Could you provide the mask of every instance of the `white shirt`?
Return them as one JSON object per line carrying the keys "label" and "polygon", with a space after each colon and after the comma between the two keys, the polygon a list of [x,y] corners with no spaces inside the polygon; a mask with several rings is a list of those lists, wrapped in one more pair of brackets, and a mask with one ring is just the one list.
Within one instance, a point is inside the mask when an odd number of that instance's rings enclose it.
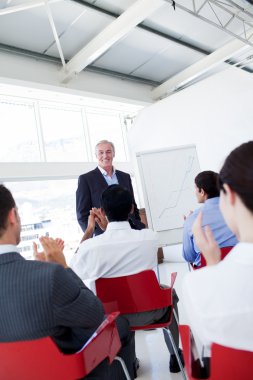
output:
{"label": "white shirt", "polygon": [[16,252],[20,253],[16,245],[8,244],[3,244],[1,245],[0,246],[0,254],[3,254],[11,252]]}
{"label": "white shirt", "polygon": [[151,229],[135,230],[130,228],[129,222],[112,222],[108,224],[106,231],[102,234],[82,242],[79,249],[70,262],[70,266],[92,291],[95,293],[95,280],[101,277],[115,277],[133,274],[149,269],[156,270],[157,264],[157,251],[159,244],[155,234]]}
{"label": "white shirt", "polygon": [[112,176],[109,175],[106,171],[107,170],[105,170],[99,166],[98,167],[98,168],[103,176],[108,185],[109,186],[115,184],[119,184],[118,179],[116,173],[116,171],[114,167],[112,167]]}
{"label": "white shirt", "polygon": [[234,247],[226,258],[217,265],[206,267],[190,273],[185,278],[183,284],[183,300],[190,323],[189,323],[195,337],[197,337],[201,344],[209,348],[205,351],[205,355],[210,354],[210,344],[214,342],[230,347],[253,351],[253,244],[247,243],[239,243]]}

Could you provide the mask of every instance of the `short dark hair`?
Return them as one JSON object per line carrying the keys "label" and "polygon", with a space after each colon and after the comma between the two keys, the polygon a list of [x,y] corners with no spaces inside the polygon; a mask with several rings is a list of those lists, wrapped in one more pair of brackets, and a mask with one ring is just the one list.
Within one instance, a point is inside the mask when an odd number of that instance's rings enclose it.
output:
{"label": "short dark hair", "polygon": [[244,204],[252,213],[253,211],[253,140],[243,144],[236,148],[230,153],[226,159],[222,168],[219,174],[219,186],[221,191],[225,191],[222,184],[228,184],[231,188],[231,189],[237,193]]}
{"label": "short dark hair", "polygon": [[11,209],[16,207],[16,205],[13,197],[10,191],[2,184],[0,184],[0,237],[1,237],[7,226],[7,218],[9,213]]}
{"label": "short dark hair", "polygon": [[109,222],[118,221],[124,221],[128,220],[128,216],[131,210],[133,202],[132,196],[128,190],[124,188],[119,185],[111,185],[101,194],[101,206],[105,212],[106,215]]}
{"label": "short dark hair", "polygon": [[219,196],[218,179],[218,173],[211,171],[203,171],[198,174],[195,178],[195,183],[197,187],[199,190],[203,189],[207,195],[208,199],[212,198],[217,197]]}

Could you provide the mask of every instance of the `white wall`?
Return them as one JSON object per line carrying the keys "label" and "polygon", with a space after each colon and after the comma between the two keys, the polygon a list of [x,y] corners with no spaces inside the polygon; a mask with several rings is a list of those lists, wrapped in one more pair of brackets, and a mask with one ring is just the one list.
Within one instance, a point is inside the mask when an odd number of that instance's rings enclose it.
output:
{"label": "white wall", "polygon": [[[225,71],[208,78],[182,91],[146,108],[141,112],[128,136],[133,155],[137,152],[187,144],[196,144],[201,170],[212,170],[219,171],[224,159],[230,151],[241,143],[253,139],[253,76],[236,68],[230,68]],[[173,261],[181,258],[181,247],[167,247],[165,251],[165,256]],[[135,161],[135,171],[137,166]]]}
{"label": "white wall", "polygon": [[252,104],[253,94],[253,75],[235,68],[230,68],[177,93],[144,109],[139,115],[129,135],[130,146],[133,152],[196,143],[201,170],[219,170],[227,154],[236,146],[245,141],[253,139],[253,108]]}

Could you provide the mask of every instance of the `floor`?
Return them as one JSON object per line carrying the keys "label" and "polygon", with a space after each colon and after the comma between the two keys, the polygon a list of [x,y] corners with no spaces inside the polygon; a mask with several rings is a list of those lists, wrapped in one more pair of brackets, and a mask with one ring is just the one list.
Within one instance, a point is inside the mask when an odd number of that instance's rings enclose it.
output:
{"label": "floor", "polygon": [[[182,376],[180,373],[176,374],[171,374],[169,371],[169,354],[163,338],[163,332],[160,330],[154,330],[150,331],[140,331],[136,332],[136,348],[137,356],[140,361],[140,367],[138,371],[138,376],[137,380],[181,380]],[[170,272],[177,272],[177,278],[174,286],[180,299],[182,279],[189,270],[187,264],[182,262],[178,263],[165,262],[159,265],[160,282],[164,284],[170,284]],[[187,319],[182,305],[179,300],[178,308],[179,308],[180,323],[187,323]]]}

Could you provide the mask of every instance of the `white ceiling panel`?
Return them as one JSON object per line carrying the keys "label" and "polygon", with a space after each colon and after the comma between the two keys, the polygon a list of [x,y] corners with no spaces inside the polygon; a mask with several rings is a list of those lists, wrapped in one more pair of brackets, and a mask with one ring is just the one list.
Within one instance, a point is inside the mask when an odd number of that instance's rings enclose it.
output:
{"label": "white ceiling panel", "polygon": [[35,51],[43,51],[44,47],[52,40],[53,36],[48,19],[44,6],[39,8],[35,8],[28,11],[18,12],[0,16],[0,42],[12,46]]}
{"label": "white ceiling panel", "polygon": [[98,67],[104,67],[111,70],[116,71],[123,72],[129,74],[133,71],[138,67],[151,58],[162,51],[167,48],[168,41],[155,35],[140,29],[135,28],[132,32],[127,35],[124,39],[120,41],[116,44],[110,49],[100,58],[94,62],[94,65]]}
{"label": "white ceiling panel", "polygon": [[155,56],[150,60],[133,72],[132,74],[141,77],[145,77],[155,81],[162,82],[166,80],[170,77],[176,74],[192,64],[196,62],[203,57],[203,54],[188,49],[182,46],[173,44],[174,43],[168,43],[168,46],[166,50],[160,54]]}
{"label": "white ceiling panel", "polygon": [[87,2],[98,7],[100,7],[117,14],[120,14],[126,10],[126,9],[132,5],[133,5],[136,0],[121,0],[117,1],[113,0],[88,0]]}
{"label": "white ceiling panel", "polygon": [[[62,48],[66,59],[70,59],[74,55],[84,46],[99,33],[109,24],[115,19],[112,17],[81,6],[78,6],[79,12],[78,16],[74,18],[71,24],[65,25],[64,29],[60,28],[63,31],[59,37]],[[57,48],[55,43],[47,50],[47,54],[58,57],[59,56]],[[53,15],[57,29],[58,31],[58,26],[59,22],[58,17],[56,10],[54,10]]]}
{"label": "white ceiling panel", "polygon": [[[236,16],[244,17],[246,21],[245,28],[248,37],[250,27],[246,22],[253,22],[253,6],[242,0],[195,0],[198,5],[204,4],[199,16],[208,18],[209,22],[203,20],[191,14],[193,1],[189,0],[176,0],[176,11],[172,6],[170,1],[164,0],[164,4],[130,32],[125,37],[111,45],[105,36],[104,47],[96,56],[100,55],[89,68],[97,71],[102,69],[105,75],[122,75],[125,79],[140,80],[148,83],[153,86],[155,81],[161,83],[172,77],[202,59],[207,54],[213,52],[236,39],[232,34],[242,30],[242,24]],[[135,4],[138,0],[63,0],[49,5],[65,60],[70,60],[89,44],[96,42],[96,37],[111,23],[115,21],[117,15],[122,15],[127,9]],[[41,53],[35,57],[40,58],[60,57],[45,7],[42,6],[4,15],[0,15],[0,49],[7,50],[5,45],[11,46],[18,54],[23,48],[22,54],[28,54]],[[251,60],[251,50],[244,51],[243,56],[238,48],[239,55],[229,56],[230,63],[243,61],[242,65],[247,65],[253,72],[253,64]],[[218,3],[223,7],[229,7],[233,3],[236,10],[234,19],[228,23],[228,32],[210,24],[212,22],[220,23],[220,27],[224,26],[229,20],[228,13],[218,7]],[[33,0],[0,0],[0,11],[6,8],[34,2]],[[146,9],[149,0],[142,0],[141,6]],[[133,16],[139,16],[144,13],[139,10]],[[188,7],[188,11],[180,9],[180,6]],[[237,9],[237,6],[244,7],[245,11]]]}
{"label": "white ceiling panel", "polygon": [[[45,5],[36,8],[0,16],[0,42],[9,45],[20,48],[42,53],[54,40],[53,33],[48,18]],[[83,8],[83,7],[71,2],[65,1],[61,1],[49,5],[51,10],[54,15],[54,20],[57,27],[57,33],[61,34],[74,19],[79,15]],[[15,5],[22,2],[15,1]]]}
{"label": "white ceiling panel", "polygon": [[157,10],[151,17],[146,20],[144,24],[155,28],[160,31],[181,39],[183,41],[188,42],[200,48],[212,51],[220,47],[232,39],[232,37],[223,31],[215,27],[180,9],[175,10],[167,5]]}

